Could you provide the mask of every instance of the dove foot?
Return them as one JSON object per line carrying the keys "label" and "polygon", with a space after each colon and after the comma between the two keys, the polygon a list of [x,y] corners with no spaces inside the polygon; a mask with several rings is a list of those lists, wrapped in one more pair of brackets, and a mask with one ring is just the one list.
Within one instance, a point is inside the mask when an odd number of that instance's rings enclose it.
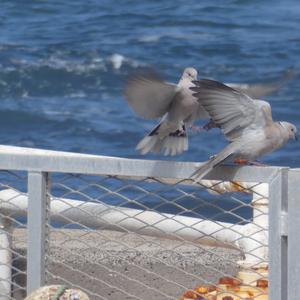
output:
{"label": "dove foot", "polygon": [[190,127],[193,132],[197,133],[201,132],[205,130],[203,127],[199,126],[192,126]]}
{"label": "dove foot", "polygon": [[248,165],[259,166],[267,166],[267,164],[262,163],[258,161],[253,161],[248,163],[250,164]]}
{"label": "dove foot", "polygon": [[259,166],[267,166],[267,165],[257,161],[248,161],[244,159],[243,159],[238,158],[234,159],[234,164],[241,165]]}
{"label": "dove foot", "polygon": [[203,129],[207,131],[214,128],[220,128],[220,126],[215,123],[211,118],[210,121],[206,124],[203,126]]}
{"label": "dove foot", "polygon": [[234,164],[241,165],[245,165],[249,164],[249,161],[248,161],[244,159],[237,158],[233,160]]}

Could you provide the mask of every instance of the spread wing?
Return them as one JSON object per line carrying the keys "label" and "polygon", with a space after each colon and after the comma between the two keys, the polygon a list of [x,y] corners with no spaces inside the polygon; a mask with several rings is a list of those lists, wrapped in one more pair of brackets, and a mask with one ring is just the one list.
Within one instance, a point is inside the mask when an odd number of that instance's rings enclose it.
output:
{"label": "spread wing", "polygon": [[280,78],[277,79],[273,81],[264,83],[244,84],[233,83],[225,84],[232,88],[248,95],[254,99],[258,99],[264,96],[270,95],[271,94],[275,92],[281,88],[288,82],[292,80],[297,76],[297,72],[293,69],[287,69]]}
{"label": "spread wing", "polygon": [[279,83],[259,84],[241,84],[229,83],[231,84],[226,84],[230,87],[235,89],[236,90],[246,94],[251,97],[255,99],[265,96],[269,95],[277,91],[281,86]]}
{"label": "spread wing", "polygon": [[271,110],[270,106],[267,102],[259,100],[254,100],[245,94],[216,81],[205,79],[193,82],[196,87],[190,88],[197,93],[193,94],[198,98],[199,103],[203,106],[210,116],[213,121],[219,126],[220,126],[224,134],[228,140],[232,141],[241,136],[245,130],[254,129],[266,126],[269,122],[272,122]]}
{"label": "spread wing", "polygon": [[152,74],[143,74],[145,75],[136,76],[132,77],[128,80],[124,90],[124,94],[127,101],[130,107],[140,116],[147,119],[152,119],[162,117],[169,109],[172,102],[175,98],[176,94],[179,92],[179,88],[174,84],[165,82],[160,79]]}

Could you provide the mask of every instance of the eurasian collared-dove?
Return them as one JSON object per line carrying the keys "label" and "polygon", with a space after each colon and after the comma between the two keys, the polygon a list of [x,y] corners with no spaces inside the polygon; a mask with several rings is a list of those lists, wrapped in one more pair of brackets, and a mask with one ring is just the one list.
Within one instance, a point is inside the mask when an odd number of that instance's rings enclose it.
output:
{"label": "eurasian collared-dove", "polygon": [[186,128],[197,118],[208,118],[208,115],[199,104],[196,98],[192,95],[193,93],[189,88],[193,86],[192,81],[197,79],[197,71],[193,68],[186,68],[183,73],[181,78],[177,85],[165,82],[155,77],[148,75],[134,77],[128,80],[125,90],[125,96],[131,108],[140,116],[147,119],[162,118],[159,124],[146,136],[140,141],[136,148],[143,154],[150,152],[157,152],[164,151],[164,155],[177,155],[188,149],[188,144]]}
{"label": "eurasian collared-dove", "polygon": [[[185,69],[178,84],[168,83],[150,73],[132,77],[128,80],[124,92],[129,105],[138,115],[144,118],[149,119],[161,118],[160,123],[146,136],[139,142],[136,148],[143,154],[150,152],[159,152],[163,151],[165,155],[177,155],[188,149],[187,127],[190,127],[196,119],[209,119],[209,116],[202,106],[193,95],[189,88],[193,86],[192,81],[197,79],[197,71],[190,67]],[[270,83],[258,84],[229,84],[238,90],[246,93],[251,96],[262,96],[273,92],[281,86],[285,82],[295,76],[295,72],[289,71],[280,79]],[[215,122],[211,121],[202,128],[207,129],[216,127]]]}
{"label": "eurasian collared-dove", "polygon": [[204,164],[192,175],[197,181],[201,179],[215,167],[224,162],[248,162],[255,161],[258,157],[271,152],[281,147],[288,142],[289,139],[297,139],[297,129],[293,124],[286,122],[273,122],[272,117],[270,103],[260,100],[254,100],[245,94],[229,87],[219,82],[211,80],[192,81],[197,87],[191,87],[199,102],[209,114],[211,118],[221,129],[225,136],[230,142],[224,149]]}

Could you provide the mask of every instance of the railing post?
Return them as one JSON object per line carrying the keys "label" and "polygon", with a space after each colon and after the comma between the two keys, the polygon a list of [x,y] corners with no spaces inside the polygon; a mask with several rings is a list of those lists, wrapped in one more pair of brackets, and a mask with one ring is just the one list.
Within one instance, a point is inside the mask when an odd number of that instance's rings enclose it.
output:
{"label": "railing post", "polygon": [[288,193],[288,198],[289,202],[288,211],[288,296],[287,300],[299,300],[300,294],[300,229],[300,169],[289,170]]}
{"label": "railing post", "polygon": [[270,182],[269,191],[270,198],[269,199],[269,272],[269,282],[270,286],[269,291],[269,300],[286,300],[287,299],[287,233],[285,229],[285,222],[284,215],[286,217],[288,201],[288,168],[282,168],[272,179]]}
{"label": "railing post", "polygon": [[47,199],[48,177],[48,173],[42,172],[29,172],[28,177],[28,193],[29,197],[28,202],[28,235],[27,270],[27,293],[30,293],[44,284],[45,276],[45,241],[47,224]]}

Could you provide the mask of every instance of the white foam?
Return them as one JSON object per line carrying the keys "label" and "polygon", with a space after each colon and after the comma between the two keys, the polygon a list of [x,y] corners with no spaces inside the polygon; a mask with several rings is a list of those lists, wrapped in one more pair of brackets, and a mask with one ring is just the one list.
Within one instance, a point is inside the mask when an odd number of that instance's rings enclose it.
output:
{"label": "white foam", "polygon": [[79,91],[79,92],[68,94],[70,95],[66,95],[63,97],[67,98],[65,97],[70,98],[85,98],[87,96],[83,91]]}
{"label": "white foam", "polygon": [[93,59],[93,60],[89,61],[70,59],[60,57],[56,54],[54,54],[49,57],[44,59],[40,59],[35,61],[32,61],[24,59],[17,59],[11,60],[13,66],[6,67],[6,71],[12,71],[16,70],[16,66],[21,66],[27,69],[37,69],[41,67],[48,67],[52,69],[61,70],[66,70],[67,72],[86,73],[92,70],[102,70],[106,71],[105,60],[99,57]]}
{"label": "white foam", "polygon": [[141,42],[149,43],[153,43],[159,41],[162,37],[162,35],[144,35],[146,36],[142,36],[139,40]]}
{"label": "white foam", "polygon": [[121,68],[124,64],[126,64],[134,68],[145,66],[146,66],[146,64],[130,58],[124,56],[118,53],[115,53],[113,54],[107,58],[107,61],[111,64],[113,68],[117,70]]}
{"label": "white foam", "polygon": [[112,55],[108,58],[112,65],[114,69],[120,69],[122,65],[125,60],[125,57],[123,55],[116,53]]}

